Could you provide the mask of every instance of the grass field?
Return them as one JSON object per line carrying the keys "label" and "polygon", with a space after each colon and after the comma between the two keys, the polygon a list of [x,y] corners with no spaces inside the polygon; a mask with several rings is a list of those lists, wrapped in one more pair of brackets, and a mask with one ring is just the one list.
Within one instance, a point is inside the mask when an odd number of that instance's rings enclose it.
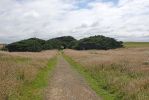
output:
{"label": "grass field", "polygon": [[[86,80],[92,89],[104,99],[102,100],[149,100],[149,50],[148,43],[125,43],[126,48],[123,48],[111,50],[84,50],[80,51],[74,50],[64,50],[63,53],[64,58],[83,76],[84,76]],[[42,100],[44,97],[44,89],[48,86],[49,76],[52,72],[52,70],[56,64],[57,60],[56,59],[57,54],[58,54],[56,50],[52,50],[50,51],[45,51],[37,53],[25,52],[16,52],[12,53],[0,51],[0,100]]]}
{"label": "grass field", "polygon": [[49,76],[49,72],[51,71],[53,67],[56,63],[56,58],[53,58],[56,56],[57,52],[58,51],[44,51],[46,52],[36,53],[21,53],[15,52],[17,53],[0,52],[0,100],[38,100],[42,99],[44,86],[45,88],[46,86],[48,81],[47,77]]}
{"label": "grass field", "polygon": [[121,48],[123,49],[118,49],[106,51],[91,50],[87,51],[85,51],[65,50],[64,53],[67,58],[68,62],[72,64],[87,80],[91,87],[101,96],[106,100],[148,100],[149,98],[149,52],[149,48]]}
{"label": "grass field", "polygon": [[124,46],[127,47],[149,47],[149,42],[124,42]]}

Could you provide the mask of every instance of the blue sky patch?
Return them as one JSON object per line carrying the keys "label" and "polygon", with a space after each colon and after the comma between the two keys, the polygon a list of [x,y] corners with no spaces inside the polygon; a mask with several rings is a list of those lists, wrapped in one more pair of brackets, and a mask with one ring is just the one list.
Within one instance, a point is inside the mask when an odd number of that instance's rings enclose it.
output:
{"label": "blue sky patch", "polygon": [[79,1],[81,2],[77,3],[78,8],[81,9],[88,8],[88,4],[92,2],[101,2],[105,3],[108,2],[106,3],[110,2],[114,2],[112,3],[116,5],[119,1],[120,0],[85,0],[83,1]]}
{"label": "blue sky patch", "polygon": [[120,1],[118,0],[101,0],[104,2],[114,2],[112,3],[116,4]]}

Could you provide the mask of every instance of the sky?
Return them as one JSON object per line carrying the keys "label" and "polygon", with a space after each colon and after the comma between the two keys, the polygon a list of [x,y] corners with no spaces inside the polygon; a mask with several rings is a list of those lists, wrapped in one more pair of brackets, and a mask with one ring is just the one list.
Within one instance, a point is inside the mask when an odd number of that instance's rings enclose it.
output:
{"label": "sky", "polygon": [[17,41],[24,39],[35,37],[47,40],[51,38],[63,36],[73,36],[78,39],[90,36],[98,35],[102,35],[114,38],[121,41],[149,41],[149,0],[0,0],[0,43],[9,43]]}

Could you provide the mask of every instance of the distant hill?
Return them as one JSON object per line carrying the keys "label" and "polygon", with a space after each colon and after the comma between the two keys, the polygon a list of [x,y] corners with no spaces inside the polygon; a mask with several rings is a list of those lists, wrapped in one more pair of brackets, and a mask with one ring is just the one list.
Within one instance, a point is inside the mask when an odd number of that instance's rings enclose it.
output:
{"label": "distant hill", "polygon": [[149,47],[149,42],[125,42],[122,44],[126,47]]}
{"label": "distant hill", "polygon": [[9,44],[6,46],[7,50],[11,52],[17,51],[19,52],[23,52],[27,51],[32,52],[38,52],[43,50],[60,49],[70,49],[87,50],[93,49],[104,50],[113,49],[123,47],[122,42],[120,41],[118,41],[113,38],[103,36],[99,35],[97,36],[92,36],[87,38],[79,39],[81,40],[76,40],[74,37],[70,36],[57,37],[57,38],[50,39],[46,41],[41,39],[36,38],[32,38],[16,42]]}

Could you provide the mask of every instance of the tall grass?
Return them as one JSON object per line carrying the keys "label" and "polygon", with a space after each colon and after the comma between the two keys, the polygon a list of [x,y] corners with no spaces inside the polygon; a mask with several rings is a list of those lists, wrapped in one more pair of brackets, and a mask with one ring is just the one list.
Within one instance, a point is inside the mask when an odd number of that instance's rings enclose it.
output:
{"label": "tall grass", "polygon": [[[114,99],[117,100],[148,100],[149,98],[149,62],[149,52],[149,48],[133,48],[129,49],[120,49],[105,51],[98,51],[94,50],[90,51],[82,51],[66,50],[64,54],[70,57],[77,63],[82,67],[78,70],[83,69],[84,73],[88,74],[92,79],[96,81],[96,85],[97,87],[98,88],[94,89],[97,93],[102,89],[108,93],[109,94],[114,95]],[[99,93],[101,96],[104,95]],[[104,99],[107,100],[109,100],[108,99]]]}
{"label": "tall grass", "polygon": [[[33,89],[32,86],[33,85],[37,83],[38,85],[38,78],[43,77],[42,75],[46,75],[45,72],[43,73],[44,70],[51,68],[51,66],[50,64],[54,64],[49,59],[53,58],[56,54],[56,52],[54,51],[47,51],[49,52],[33,53],[16,53],[0,52],[0,100],[12,100],[10,99],[17,100],[25,100],[27,99],[22,99],[28,96],[24,94],[26,94],[31,90]],[[36,94],[37,93],[38,95],[38,92],[37,91],[33,92]],[[49,65],[49,67],[47,67],[47,65],[48,63]],[[27,100],[32,100],[33,99],[29,99]],[[46,55],[45,57],[43,56]],[[31,93],[30,95],[32,95]],[[29,95],[28,97],[30,97]],[[25,87],[27,88],[24,88]]]}
{"label": "tall grass", "polygon": [[0,50],[5,46],[2,44],[0,44]]}

